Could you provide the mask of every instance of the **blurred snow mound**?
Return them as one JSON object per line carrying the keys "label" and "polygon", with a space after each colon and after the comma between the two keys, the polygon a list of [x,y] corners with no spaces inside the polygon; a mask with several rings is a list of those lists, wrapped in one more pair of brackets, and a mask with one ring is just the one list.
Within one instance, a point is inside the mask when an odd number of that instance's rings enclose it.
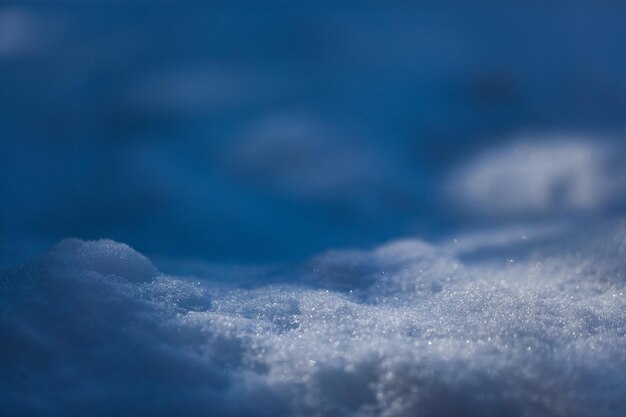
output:
{"label": "blurred snow mound", "polygon": [[442,285],[457,276],[460,271],[458,262],[451,258],[443,251],[422,241],[414,239],[408,239],[392,242],[371,251],[346,250],[338,251],[330,251],[314,258],[308,264],[309,272],[305,281],[311,285],[340,290],[348,290],[366,300],[379,300],[392,295],[395,299],[409,295],[416,296],[422,291],[428,293],[439,291]]}
{"label": "blurred snow mound", "polygon": [[626,173],[623,167],[623,153],[615,146],[596,140],[564,136],[555,136],[539,141],[535,139],[522,139],[499,149],[488,151],[461,167],[449,180],[448,191],[451,199],[462,204],[465,208],[482,215],[525,216],[551,213],[599,211],[609,208],[623,199],[622,192],[626,183]]}
{"label": "blurred snow mound", "polygon": [[[110,241],[64,240],[35,262],[1,276],[0,319],[0,415],[88,415],[361,416],[489,416],[566,415],[623,416],[626,411],[626,257],[626,225],[622,222],[594,231],[562,233],[559,242],[540,240],[540,232],[524,236],[533,243],[514,259],[499,254],[464,262],[452,247],[409,240],[393,242],[370,251],[332,251],[319,256],[286,274],[294,277],[285,284],[248,289],[207,279],[173,277],[158,273],[147,259],[127,246]],[[483,247],[478,234],[460,252]],[[488,248],[498,241],[511,242],[498,234],[498,240],[485,236]]]}

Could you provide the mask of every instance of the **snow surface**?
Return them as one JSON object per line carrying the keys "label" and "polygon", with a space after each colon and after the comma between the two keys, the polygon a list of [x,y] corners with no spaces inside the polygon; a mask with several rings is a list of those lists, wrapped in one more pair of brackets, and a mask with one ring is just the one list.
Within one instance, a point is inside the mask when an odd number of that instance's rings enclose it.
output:
{"label": "snow surface", "polygon": [[0,282],[0,415],[57,415],[392,416],[624,416],[626,412],[626,222],[620,221],[590,230],[554,228],[545,233],[516,229],[464,236],[435,245],[412,239],[392,242],[369,251],[330,251],[279,273],[274,285],[264,276],[256,286],[232,273],[226,279],[208,268],[204,277],[177,277],[158,272],[147,259],[128,246],[108,240],[92,241],[64,240],[35,261],[3,275]]}

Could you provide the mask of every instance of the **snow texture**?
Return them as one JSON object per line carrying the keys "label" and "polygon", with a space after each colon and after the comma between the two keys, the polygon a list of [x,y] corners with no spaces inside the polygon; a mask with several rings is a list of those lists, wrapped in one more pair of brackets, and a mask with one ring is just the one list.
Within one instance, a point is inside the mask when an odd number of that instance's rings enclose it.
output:
{"label": "snow texture", "polygon": [[226,280],[208,269],[203,277],[177,277],[159,273],[146,258],[128,246],[108,240],[92,241],[64,240],[40,258],[0,277],[0,415],[79,415],[364,416],[625,416],[626,410],[626,302],[625,293],[626,225],[623,221],[584,231],[556,227],[546,232],[519,229],[464,236],[434,245],[413,239],[393,242],[369,251],[331,251],[313,258],[304,264],[279,273],[275,284],[243,285],[234,273]]}

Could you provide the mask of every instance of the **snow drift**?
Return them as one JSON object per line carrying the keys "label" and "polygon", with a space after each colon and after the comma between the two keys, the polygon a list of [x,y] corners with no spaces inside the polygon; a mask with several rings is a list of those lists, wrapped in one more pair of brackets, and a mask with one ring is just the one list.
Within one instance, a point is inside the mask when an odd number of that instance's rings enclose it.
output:
{"label": "snow drift", "polygon": [[484,252],[476,235],[458,252],[453,244],[432,245],[416,240],[396,241],[370,251],[335,251],[322,254],[284,273],[282,284],[261,286],[239,285],[235,279],[225,283],[210,272],[203,279],[159,274],[150,261],[126,245],[107,240],[95,241],[65,240],[31,263],[3,275],[0,284],[0,415],[98,415],[437,416],[623,416],[626,410],[626,301],[625,294],[626,224],[620,222],[590,233],[562,232],[557,244],[524,236],[499,246],[504,252]]}

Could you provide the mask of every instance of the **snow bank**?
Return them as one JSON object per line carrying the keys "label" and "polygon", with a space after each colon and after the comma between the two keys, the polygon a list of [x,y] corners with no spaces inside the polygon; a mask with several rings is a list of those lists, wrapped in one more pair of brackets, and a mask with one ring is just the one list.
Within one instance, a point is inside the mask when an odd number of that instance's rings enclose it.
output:
{"label": "snow bank", "polygon": [[[337,251],[325,253],[285,273],[281,284],[248,289],[219,283],[219,279],[168,276],[157,272],[147,259],[126,245],[104,240],[93,242],[66,240],[32,263],[2,276],[0,288],[0,415],[92,415],[443,416],[557,416],[570,415],[621,416],[626,412],[626,224],[620,223],[599,231],[562,235],[558,246],[529,234],[524,240],[533,242],[514,259],[501,255],[460,260],[459,253],[467,256],[470,245],[456,251],[453,244],[432,245],[416,240],[393,242],[370,251]],[[471,236],[472,248],[479,247],[480,236]]]}

